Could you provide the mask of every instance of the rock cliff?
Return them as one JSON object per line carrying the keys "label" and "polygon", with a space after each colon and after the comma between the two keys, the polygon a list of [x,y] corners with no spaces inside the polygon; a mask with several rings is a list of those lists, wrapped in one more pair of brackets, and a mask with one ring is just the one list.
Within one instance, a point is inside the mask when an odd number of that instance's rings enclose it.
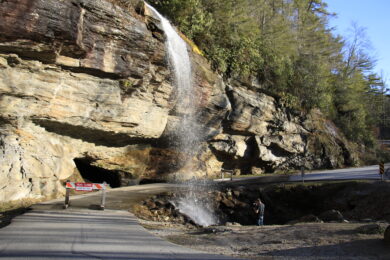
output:
{"label": "rock cliff", "polygon": [[[180,154],[171,148],[169,141],[182,115],[175,110],[177,90],[173,83],[164,43],[165,36],[158,19],[141,4],[136,8],[125,1],[83,0],[58,1],[54,0],[16,0],[12,1],[0,1],[0,144],[0,201],[57,196],[64,193],[63,182],[68,179],[77,180],[84,178],[97,182],[105,180],[115,187],[128,184],[139,179],[161,179],[180,168]],[[257,173],[281,168],[298,167],[303,163],[307,167],[337,167],[355,163],[354,155],[350,151],[348,143],[331,123],[321,119],[319,113],[313,112],[303,115],[295,115],[286,108],[278,98],[263,93],[258,86],[234,80],[227,82],[211,70],[206,60],[196,52],[191,52],[198,118],[203,127],[204,143],[198,158],[197,175],[216,175],[224,168]]]}

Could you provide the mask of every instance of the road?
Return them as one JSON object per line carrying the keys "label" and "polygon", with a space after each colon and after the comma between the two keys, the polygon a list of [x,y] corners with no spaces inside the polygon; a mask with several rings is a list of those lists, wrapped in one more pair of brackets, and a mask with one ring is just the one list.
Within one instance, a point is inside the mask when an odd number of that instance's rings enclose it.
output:
{"label": "road", "polygon": [[[331,170],[312,172],[305,172],[304,179],[306,181],[336,180],[380,180],[381,178],[379,171],[379,165],[375,165],[371,166],[358,168],[349,168],[345,169]],[[301,174],[296,174],[289,177],[288,181],[302,181],[302,177]],[[388,169],[390,166],[390,164],[386,164],[384,169]]]}
{"label": "road", "polygon": [[[63,200],[57,200],[36,205],[31,211],[15,218],[9,226],[0,229],[0,259],[7,259],[142,259],[234,259],[218,255],[208,254],[176,245],[156,237],[139,225],[136,218],[126,210],[108,209],[103,211],[88,209],[94,203],[98,204],[100,197],[99,193],[71,197],[71,207],[66,210],[62,209]],[[140,200],[142,194],[152,194],[173,188],[168,184],[161,185],[149,185],[123,188],[108,192],[107,203],[107,208],[114,208],[123,207],[120,201]],[[117,195],[118,199],[114,200]]]}
{"label": "road", "polygon": [[[132,204],[137,203],[146,197],[166,191],[173,191],[182,187],[176,184],[154,184],[150,185],[134,186],[116,189],[107,192],[106,211],[93,210],[100,201],[100,193],[92,193],[71,197],[71,207],[66,210],[62,209],[63,200],[56,200],[35,205],[31,211],[15,218],[10,225],[0,230],[0,259],[67,259],[71,258],[78,259],[233,259],[224,256],[208,254],[179,246],[168,242],[154,236],[138,224],[137,220],[128,210]],[[305,174],[305,181],[332,180],[369,179],[376,180],[381,178],[378,173],[380,168],[376,165],[367,167],[314,172]],[[261,177],[256,179],[266,182],[295,181],[302,181],[301,174],[291,175],[292,176]],[[254,178],[246,180],[252,183],[256,181]],[[390,167],[387,163],[386,168]]]}
{"label": "road", "polygon": [[[382,178],[379,174],[379,165],[374,165],[372,166],[356,168],[350,168],[334,170],[328,170],[309,172],[311,171],[305,171],[304,181],[320,181],[343,180],[379,180]],[[279,174],[271,175],[257,176],[233,178],[233,181],[229,178],[219,179],[213,181],[225,183],[227,185],[233,184],[236,185],[259,184],[276,183],[295,182],[302,181],[302,177],[300,173],[296,173],[298,174],[288,175]],[[385,164],[385,169],[388,170],[388,176],[384,176],[385,179],[390,179],[390,163]]]}

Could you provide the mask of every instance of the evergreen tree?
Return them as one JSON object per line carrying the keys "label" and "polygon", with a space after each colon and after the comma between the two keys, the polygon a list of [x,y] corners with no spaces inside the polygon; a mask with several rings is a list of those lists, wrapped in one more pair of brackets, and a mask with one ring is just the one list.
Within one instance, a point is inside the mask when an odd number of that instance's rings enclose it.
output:
{"label": "evergreen tree", "polygon": [[328,21],[334,14],[328,13],[326,1],[320,0],[155,0],[149,0],[153,4],[201,48],[214,67],[226,77],[234,77],[243,78],[251,76],[257,77],[263,88],[284,98],[291,107],[298,109],[320,108],[328,117],[336,122],[351,140],[367,144],[373,144],[372,128],[379,123],[380,117],[375,106],[385,93],[379,89],[384,88],[383,80],[373,72],[375,61],[368,53],[364,31],[355,26],[353,37],[343,38],[334,34],[333,30],[329,28]]}

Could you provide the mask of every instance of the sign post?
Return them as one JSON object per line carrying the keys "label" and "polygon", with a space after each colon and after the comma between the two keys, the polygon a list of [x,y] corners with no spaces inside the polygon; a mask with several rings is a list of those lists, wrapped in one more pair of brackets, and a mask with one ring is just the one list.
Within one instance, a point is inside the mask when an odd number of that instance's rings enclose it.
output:
{"label": "sign post", "polygon": [[384,180],[384,176],[385,170],[384,164],[385,163],[381,162],[379,164],[379,172],[381,176],[382,182]]}
{"label": "sign post", "polygon": [[[69,202],[70,190],[67,186],[66,188],[66,192],[65,199],[64,209],[67,209],[69,206]],[[69,181],[70,180],[67,180],[67,184]]]}
{"label": "sign post", "polygon": [[102,196],[100,208],[102,210],[104,210],[105,206],[106,194],[106,187],[107,183],[105,182],[103,182]]}

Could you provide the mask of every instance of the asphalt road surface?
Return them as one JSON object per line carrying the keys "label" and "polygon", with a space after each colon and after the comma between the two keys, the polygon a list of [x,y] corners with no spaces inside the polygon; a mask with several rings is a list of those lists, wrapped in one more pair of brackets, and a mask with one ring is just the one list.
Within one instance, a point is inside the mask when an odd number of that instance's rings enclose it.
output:
{"label": "asphalt road surface", "polygon": [[379,143],[387,145],[390,145],[390,140],[379,140]]}
{"label": "asphalt road surface", "polygon": [[[139,225],[136,218],[126,210],[107,209],[103,211],[88,209],[95,204],[99,204],[100,193],[71,197],[71,207],[66,210],[62,209],[63,200],[58,200],[41,204],[33,207],[31,211],[13,219],[9,226],[0,229],[0,259],[136,259],[234,259],[218,255],[208,254],[179,246],[156,237]],[[173,188],[169,185],[149,185],[123,188],[108,192],[107,203],[108,208],[117,208],[120,203],[109,204],[118,196],[118,201],[125,201],[132,193],[136,200],[143,196],[137,196],[136,192],[150,194]]]}
{"label": "asphalt road surface", "polygon": [[[180,185],[166,184],[156,184],[150,185],[134,186],[116,189],[107,192],[106,210],[93,210],[99,205],[101,197],[100,192],[71,197],[71,206],[67,210],[62,209],[63,200],[56,200],[35,205],[31,211],[15,218],[10,225],[0,230],[0,259],[7,259],[234,259],[223,256],[208,254],[179,246],[163,240],[154,236],[138,224],[137,220],[128,210],[131,205],[140,201],[146,197],[166,191],[174,191],[174,189],[180,189]],[[379,172],[379,167],[376,165],[367,167],[305,173],[304,181],[365,179],[381,179]],[[279,180],[274,177],[270,179],[266,177],[260,178],[267,182],[272,181],[302,181],[302,175],[285,176]],[[385,168],[389,168],[390,164],[387,164]],[[252,182],[255,180],[246,180]]]}
{"label": "asphalt road surface", "polygon": [[[334,170],[330,170],[314,172],[305,172],[304,177],[303,177],[305,181],[340,180],[379,180],[382,178],[379,172],[379,165],[374,165],[372,166],[357,168],[351,168]],[[297,174],[289,176],[289,181],[302,181],[302,174]],[[390,164],[386,164],[384,169],[388,169],[390,166]],[[388,180],[390,176],[385,175],[384,178]]]}

